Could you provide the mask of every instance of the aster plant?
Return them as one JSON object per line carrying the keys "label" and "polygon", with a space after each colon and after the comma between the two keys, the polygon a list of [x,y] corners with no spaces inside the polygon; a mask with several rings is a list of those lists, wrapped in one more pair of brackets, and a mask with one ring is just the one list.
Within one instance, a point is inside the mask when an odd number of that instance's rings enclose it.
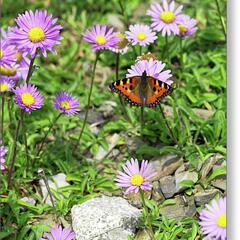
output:
{"label": "aster plant", "polygon": [[97,63],[99,59],[100,53],[104,50],[110,50],[113,48],[117,48],[116,44],[122,40],[117,37],[117,32],[114,32],[113,28],[109,28],[105,25],[101,25],[97,24],[90,29],[87,29],[85,33],[82,34],[84,40],[92,45],[92,49],[95,53],[96,51],[96,56],[92,71],[91,78],[90,88],[88,97],[87,106],[83,123],[78,139],[78,140],[75,146],[75,150],[77,149],[77,145],[79,145],[80,141],[86,125],[91,101],[91,98],[94,80]]}
{"label": "aster plant", "polygon": [[151,165],[148,161],[143,160],[140,165],[137,159],[132,158],[129,162],[128,160],[124,166],[123,164],[123,171],[119,171],[115,180],[116,181],[116,185],[125,189],[125,194],[131,193],[136,193],[140,192],[140,194],[142,202],[144,209],[144,221],[152,236],[153,237],[153,233],[150,216],[149,213],[148,208],[146,205],[144,191],[148,190],[149,192],[152,188],[152,186],[151,182],[155,175],[156,177],[156,173]]}
{"label": "aster plant", "polygon": [[6,161],[5,156],[7,152],[8,151],[6,147],[4,147],[2,142],[0,139],[0,171],[4,172],[4,170],[5,172],[7,168],[6,165]]}
{"label": "aster plant", "polygon": [[53,102],[55,109],[59,110],[60,112],[69,116],[71,115],[75,115],[80,111],[79,106],[79,101],[78,99],[74,97],[70,94],[66,92],[61,92],[57,94],[53,101]]}
{"label": "aster plant", "polygon": [[92,48],[94,52],[106,49],[107,50],[114,48],[117,48],[116,45],[120,40],[116,35],[118,34],[115,32],[114,32],[113,28],[109,28],[105,25],[100,25],[98,24],[89,29],[84,33],[82,34],[84,40],[92,45]]}
{"label": "aster plant", "polygon": [[26,84],[22,84],[24,85],[21,85],[14,90],[15,96],[15,101],[18,106],[23,110],[29,113],[30,113],[34,110],[40,109],[43,105],[43,98],[41,94],[38,90],[34,85]]}
{"label": "aster plant", "polygon": [[128,40],[133,46],[138,44],[139,45],[142,47],[142,46],[146,46],[154,42],[157,38],[156,33],[152,31],[152,30],[148,25],[140,24],[136,24],[134,25],[130,25],[129,29],[130,30],[125,32],[126,36],[126,37]]}
{"label": "aster plant", "polygon": [[147,11],[147,15],[148,15],[152,18],[152,22],[151,27],[155,30],[162,33],[162,36],[166,36],[164,35],[170,36],[171,34],[175,35],[179,33],[178,25],[180,22],[182,15],[181,13],[182,11],[183,6],[180,6],[176,7],[175,2],[176,1],[172,1],[169,4],[167,0],[162,0],[162,5],[158,4],[160,3],[155,3],[151,5],[150,9]]}
{"label": "aster plant", "polygon": [[44,237],[39,240],[71,240],[75,239],[76,236],[74,232],[67,228],[62,228],[62,226],[60,225],[56,225],[55,227],[51,228],[50,232],[45,232],[43,236]]}
{"label": "aster plant", "polygon": [[160,81],[165,82],[170,85],[174,82],[170,79],[172,77],[171,70],[162,70],[165,68],[166,64],[158,60],[150,59],[147,60],[139,60],[127,70],[129,72],[126,74],[126,78],[137,76],[141,76],[145,70],[147,74],[147,75],[159,80],[162,80]]}
{"label": "aster plant", "polygon": [[143,190],[151,190],[152,186],[151,184],[151,180],[156,174],[151,166],[148,162],[144,160],[141,162],[141,166],[139,166],[139,163],[137,159],[131,159],[131,160],[126,162],[126,163],[123,167],[123,172],[119,171],[116,180],[118,186],[126,189],[125,194],[127,194],[130,192],[134,192],[136,193],[140,191],[140,189]]}
{"label": "aster plant", "polygon": [[216,200],[215,199],[210,203],[212,204],[206,204],[206,209],[205,209],[201,212],[200,213],[200,217],[199,215],[201,229],[203,233],[206,237],[206,239],[213,239],[211,238],[218,240],[226,240],[226,227],[227,223],[226,210],[226,197],[222,198],[222,196],[220,199]]}
{"label": "aster plant", "polygon": [[19,51],[27,52],[31,55],[32,59],[36,54],[37,48],[46,58],[47,54],[47,50],[48,50],[54,53],[56,52],[54,48],[55,45],[60,43],[61,38],[60,33],[62,26],[56,24],[58,18],[53,18],[53,16],[48,14],[46,10],[36,10],[35,12],[31,11],[31,10],[17,16],[16,21],[18,27],[9,32],[8,37],[14,45],[16,45]]}

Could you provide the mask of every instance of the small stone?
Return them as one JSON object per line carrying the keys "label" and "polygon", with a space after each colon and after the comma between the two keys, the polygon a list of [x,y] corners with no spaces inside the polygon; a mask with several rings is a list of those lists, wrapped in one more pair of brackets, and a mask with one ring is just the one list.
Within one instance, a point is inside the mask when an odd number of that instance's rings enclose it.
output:
{"label": "small stone", "polygon": [[208,190],[204,190],[196,193],[194,195],[195,202],[197,206],[201,206],[206,204],[210,202],[219,192],[218,190],[214,189],[206,189]]}
{"label": "small stone", "polygon": [[213,167],[219,160],[224,159],[223,155],[222,155],[218,153],[213,156],[207,159],[203,164],[201,171],[201,180],[205,180],[210,172],[213,168]]}
{"label": "small stone", "polygon": [[[58,174],[53,176],[48,179],[48,184],[51,190],[51,188],[57,190],[58,188],[68,186],[69,184],[66,180],[66,175],[64,173],[60,173]],[[50,199],[48,191],[43,179],[42,178],[39,182],[39,186],[40,185],[43,197],[43,201],[51,205],[52,205],[52,203]],[[63,199],[63,195],[59,194],[59,197],[60,195]],[[49,179],[53,179],[51,180],[49,180]]]}
{"label": "small stone", "polygon": [[141,146],[145,144],[145,142],[139,137],[133,137],[125,136],[126,140],[125,138],[126,145],[130,153],[133,152],[135,153]]}
{"label": "small stone", "polygon": [[152,159],[151,158],[151,163],[154,169],[157,173],[157,174],[154,178],[154,180],[158,180],[163,177],[166,176],[173,174],[183,163],[183,159],[178,156],[175,154],[168,154],[160,157],[156,157]]}
{"label": "small stone", "polygon": [[165,200],[165,198],[161,190],[160,183],[158,181],[154,181],[152,184],[153,188],[152,186],[152,199],[158,203],[160,204],[161,203]]}
{"label": "small stone", "polygon": [[[24,197],[19,200],[23,201],[27,203],[31,203],[29,204],[34,205],[36,204],[36,200],[34,198],[30,197]],[[20,208],[24,211],[28,209],[27,208],[23,206],[23,207]]]}
{"label": "small stone", "polygon": [[165,198],[170,198],[175,194],[176,190],[175,180],[173,176],[166,176],[164,177],[159,180],[160,184],[160,187],[163,194]]}
{"label": "small stone", "polygon": [[152,240],[152,235],[149,230],[146,229],[138,231],[137,236],[136,234],[135,240]]}
{"label": "small stone", "polygon": [[113,117],[114,113],[114,108],[118,106],[117,105],[116,102],[110,101],[107,101],[103,102],[103,103],[99,109],[99,111],[103,113],[104,118],[109,118]]}
{"label": "small stone", "polygon": [[96,160],[99,161],[103,160],[113,149],[118,143],[119,139],[119,135],[115,133],[111,136],[107,137],[107,139],[106,139],[108,143],[108,149],[106,150],[101,146],[100,146],[98,151],[95,157]]}
{"label": "small stone", "polygon": [[178,193],[183,191],[187,188],[185,186],[181,186],[181,182],[185,180],[190,180],[194,183],[196,183],[198,180],[198,173],[193,171],[192,172],[188,171],[183,171],[185,172],[181,172],[175,173],[175,179],[176,189],[176,193]]}
{"label": "small stone", "polygon": [[73,229],[76,234],[76,240],[127,240],[129,235],[134,236],[138,222],[141,215],[141,211],[134,207],[129,204],[125,199],[118,197],[111,197],[101,196],[103,197],[94,198],[83,203],[78,205],[73,206],[71,210],[72,222]]}
{"label": "small stone", "polygon": [[191,197],[187,197],[178,195],[178,196],[175,197],[175,204],[171,205],[168,205],[161,208],[160,209],[159,211],[162,215],[172,219],[181,220],[188,217],[193,217],[196,213],[196,208],[194,203],[194,199],[191,195]]}
{"label": "small stone", "polygon": [[211,181],[211,185],[214,186],[214,187],[219,189],[223,191],[226,191],[227,184],[226,181],[226,175],[221,175],[223,176],[220,176]]}
{"label": "small stone", "polygon": [[[134,193],[135,192],[131,192],[126,195],[124,195],[124,198],[127,199],[130,204],[138,208],[142,208],[143,206],[142,207],[142,202],[140,194],[140,192]],[[150,199],[151,195],[151,192],[149,191],[144,191],[144,195],[146,199]]]}
{"label": "small stone", "polygon": [[[105,122],[106,120],[104,118],[102,113],[92,110],[89,110],[87,122],[92,125],[92,124],[101,123]],[[79,114],[79,117],[81,121],[84,120],[85,116],[85,111],[81,111]]]}

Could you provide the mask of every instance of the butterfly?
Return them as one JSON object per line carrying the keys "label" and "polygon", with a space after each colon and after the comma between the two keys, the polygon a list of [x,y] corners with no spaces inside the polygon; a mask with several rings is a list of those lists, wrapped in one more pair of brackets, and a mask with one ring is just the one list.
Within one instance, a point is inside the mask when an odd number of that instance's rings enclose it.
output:
{"label": "butterfly", "polygon": [[142,106],[153,107],[151,108],[157,107],[162,99],[168,95],[172,93],[173,89],[171,86],[164,82],[153,77],[147,75],[146,71],[145,70],[141,76],[137,76],[121,79],[123,80],[118,80],[109,85],[109,88],[114,92],[116,92],[123,96],[128,101],[131,106]]}

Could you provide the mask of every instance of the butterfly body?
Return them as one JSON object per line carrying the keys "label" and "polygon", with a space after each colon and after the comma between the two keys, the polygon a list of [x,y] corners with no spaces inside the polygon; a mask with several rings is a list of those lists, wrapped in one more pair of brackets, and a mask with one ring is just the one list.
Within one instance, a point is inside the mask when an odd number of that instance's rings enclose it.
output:
{"label": "butterfly body", "polygon": [[145,70],[141,76],[137,76],[121,79],[123,80],[118,80],[114,82],[109,86],[111,90],[118,93],[124,97],[128,101],[131,106],[139,106],[156,107],[164,97],[170,94],[173,90],[171,86],[166,83],[159,80],[155,78],[148,76],[147,75]]}

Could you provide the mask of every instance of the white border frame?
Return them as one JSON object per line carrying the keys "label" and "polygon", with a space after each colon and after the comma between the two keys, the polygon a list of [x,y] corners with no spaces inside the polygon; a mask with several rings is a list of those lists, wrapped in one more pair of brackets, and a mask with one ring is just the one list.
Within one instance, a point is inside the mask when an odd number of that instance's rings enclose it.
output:
{"label": "white border frame", "polygon": [[228,32],[227,37],[227,84],[227,127],[228,131],[227,144],[227,161],[228,165],[227,178],[227,211],[228,215],[227,220],[227,232],[228,240],[240,240],[240,30],[240,0],[229,0],[228,3],[227,15],[228,17],[227,28]]}

